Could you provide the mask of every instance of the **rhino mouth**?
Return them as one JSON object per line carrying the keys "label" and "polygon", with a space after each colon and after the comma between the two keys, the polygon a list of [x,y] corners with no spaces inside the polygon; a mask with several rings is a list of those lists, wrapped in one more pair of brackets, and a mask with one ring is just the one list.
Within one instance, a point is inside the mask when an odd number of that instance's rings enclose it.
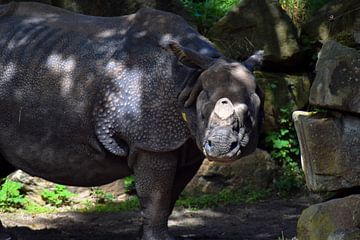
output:
{"label": "rhino mouth", "polygon": [[239,159],[247,146],[249,142],[249,137],[250,133],[245,130],[245,128],[240,128],[237,132],[229,127],[219,127],[210,131],[208,135],[203,142],[202,146],[203,152],[206,158],[211,161],[224,162],[231,162]]}

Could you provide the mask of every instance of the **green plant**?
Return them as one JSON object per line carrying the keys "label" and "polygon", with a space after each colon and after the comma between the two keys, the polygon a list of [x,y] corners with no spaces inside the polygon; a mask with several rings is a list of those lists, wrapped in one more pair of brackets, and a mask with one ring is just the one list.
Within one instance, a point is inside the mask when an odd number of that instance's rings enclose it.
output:
{"label": "green plant", "polygon": [[133,176],[128,176],[124,178],[124,185],[125,191],[127,194],[134,195],[136,192],[135,184],[135,180]]}
{"label": "green plant", "polygon": [[51,213],[56,212],[56,208],[52,207],[44,206],[41,205],[31,201],[27,201],[23,209],[28,213],[34,214],[45,213]]}
{"label": "green plant", "polygon": [[107,203],[113,202],[115,199],[115,197],[110,193],[108,193],[99,188],[92,188],[91,191],[91,195],[93,195],[95,199],[95,202],[98,203],[102,204]]}
{"label": "green plant", "polygon": [[44,201],[48,204],[52,205],[53,206],[59,207],[63,206],[68,205],[71,203],[71,198],[75,196],[75,194],[69,191],[67,187],[63,185],[59,185],[57,184],[53,190],[45,189],[42,191],[41,196]]}
{"label": "green plant", "polygon": [[200,33],[207,35],[206,34],[211,26],[217,21],[221,18],[234,6],[240,2],[240,0],[206,0],[202,1],[190,0],[181,0],[186,9],[190,12],[194,19],[195,23],[199,29]]}
{"label": "green plant", "polygon": [[127,211],[136,210],[140,208],[140,202],[137,196],[131,196],[131,197],[123,202],[116,203],[114,202],[107,202],[109,203],[91,205],[85,206],[87,207],[81,211],[86,212],[112,212]]}
{"label": "green plant", "polygon": [[176,206],[181,207],[192,209],[197,209],[210,208],[220,206],[231,205],[235,205],[241,203],[252,203],[260,200],[264,198],[269,195],[269,189],[257,189],[250,186],[249,187],[245,187],[241,189],[234,190],[227,188],[223,190],[217,194],[205,194],[197,196],[190,196],[187,194],[182,194],[180,198],[176,201]]}
{"label": "green plant", "polygon": [[272,157],[281,167],[281,174],[275,183],[275,188],[279,191],[280,195],[285,196],[289,193],[293,191],[298,189],[304,185],[304,176],[299,164],[300,160],[300,154],[299,145],[291,115],[292,113],[292,108],[290,104],[285,107],[280,109],[280,121],[279,119],[280,129],[277,131],[272,131],[268,133],[265,139],[265,143]]}
{"label": "green plant", "polygon": [[9,180],[10,179],[5,179],[5,181],[0,187],[0,210],[5,211],[12,211],[16,209],[22,208],[27,201],[27,200],[22,192],[23,186],[21,183]]}
{"label": "green plant", "polygon": [[[263,199],[269,195],[270,191],[267,189],[257,189],[250,186],[238,190],[224,189],[220,193],[216,194],[205,194],[197,196],[191,196],[187,194],[182,194],[178,201],[176,202],[176,206],[194,210],[207,208],[211,208],[219,206],[232,205],[242,203],[252,203]],[[112,202],[101,204],[89,204],[81,211],[86,212],[112,212],[127,211],[136,210],[140,208],[140,202],[137,196],[131,196],[130,198],[123,202],[118,203]]]}
{"label": "green plant", "polygon": [[300,27],[314,12],[320,8],[325,4],[331,0],[279,0],[279,2],[284,10],[285,10],[292,19],[297,26]]}

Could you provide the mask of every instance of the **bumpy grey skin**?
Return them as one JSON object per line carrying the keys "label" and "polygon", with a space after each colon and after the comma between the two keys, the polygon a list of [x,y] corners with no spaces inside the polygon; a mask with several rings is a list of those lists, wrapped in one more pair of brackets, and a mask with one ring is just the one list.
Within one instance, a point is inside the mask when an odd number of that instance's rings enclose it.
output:
{"label": "bumpy grey skin", "polygon": [[[205,156],[212,160],[232,161],[255,150],[261,117],[261,95],[251,72],[240,63],[224,59],[205,38],[200,35],[180,17],[173,14],[150,9],[143,9],[132,15],[110,18],[84,16],[38,3],[12,3],[0,6],[0,171],[3,176],[16,168],[57,183],[81,186],[93,186],[107,183],[131,174],[135,174],[137,191],[141,202],[144,220],[142,240],[165,240],[173,239],[168,233],[167,220],[180,193],[196,172]],[[256,55],[244,64],[250,69],[260,61]],[[226,98],[229,106],[222,108],[222,98]]]}

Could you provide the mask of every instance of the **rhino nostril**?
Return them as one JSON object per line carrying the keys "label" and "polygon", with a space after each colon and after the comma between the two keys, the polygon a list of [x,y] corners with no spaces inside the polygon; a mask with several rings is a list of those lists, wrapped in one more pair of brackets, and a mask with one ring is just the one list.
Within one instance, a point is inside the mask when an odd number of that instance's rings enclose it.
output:
{"label": "rhino nostril", "polygon": [[230,146],[230,150],[228,151],[230,151],[234,149],[238,146],[238,142],[234,141],[236,142],[232,142]]}
{"label": "rhino nostril", "polygon": [[212,150],[212,143],[209,139],[208,142],[207,140],[204,146],[204,150],[208,153],[210,153]]}

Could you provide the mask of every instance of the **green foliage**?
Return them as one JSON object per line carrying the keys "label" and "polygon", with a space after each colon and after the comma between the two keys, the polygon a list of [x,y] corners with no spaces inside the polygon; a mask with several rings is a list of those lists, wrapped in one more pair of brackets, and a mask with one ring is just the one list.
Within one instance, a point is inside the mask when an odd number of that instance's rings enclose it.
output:
{"label": "green foliage", "polygon": [[22,192],[23,186],[21,183],[13,181],[6,179],[4,183],[0,186],[0,210],[3,211],[11,211],[24,207],[24,206],[27,201],[23,193]]}
{"label": "green foliage", "polygon": [[[269,190],[261,189],[256,189],[250,186],[239,190],[224,189],[218,194],[205,194],[197,196],[191,196],[187,194],[183,194],[176,203],[176,206],[195,210],[200,209],[217,207],[218,206],[233,205],[241,203],[251,203],[256,202],[268,196],[270,192]],[[119,203],[111,202],[103,204],[90,204],[84,209],[81,211],[88,212],[114,212],[125,211],[138,210],[140,207],[140,203],[138,197],[132,195],[128,200]]]}
{"label": "green foliage", "polygon": [[331,0],[279,0],[280,3],[282,7],[288,14],[292,19],[297,26],[301,26],[314,12],[320,8],[325,4]]}
{"label": "green foliage", "polygon": [[128,176],[124,178],[124,185],[125,191],[126,193],[131,195],[136,193],[135,182],[135,180],[133,176]]}
{"label": "green foliage", "polygon": [[256,202],[264,198],[269,195],[269,190],[261,189],[255,189],[250,186],[238,190],[224,189],[218,194],[205,194],[197,196],[189,196],[185,194],[180,197],[176,202],[176,206],[181,207],[192,209],[199,209],[216,207],[218,206],[233,205],[241,203],[251,203]]}
{"label": "green foliage", "polygon": [[62,185],[58,185],[58,183],[53,190],[45,189],[42,191],[41,196],[42,198],[46,203],[56,207],[60,207],[62,206],[69,205],[71,202],[71,197],[75,196],[75,194],[69,191],[67,187]]}
{"label": "green foliage", "polygon": [[84,209],[81,211],[86,212],[114,212],[125,211],[138,210],[140,207],[140,203],[138,197],[134,196],[131,197],[123,202],[115,203],[117,202],[110,202],[102,204],[89,205]]}
{"label": "green foliage", "polygon": [[[241,0],[201,0],[203,1],[195,0],[181,0],[185,8],[189,11],[193,18],[196,24],[199,29],[200,33],[206,35],[209,29],[214,23],[227,14],[230,9],[241,2]],[[282,7],[288,14],[290,16],[297,26],[301,26],[313,13],[325,4],[331,0],[279,0]]]}
{"label": "green foliage", "polygon": [[292,111],[291,105],[288,105],[287,107],[280,109],[280,121],[279,119],[280,129],[277,131],[273,131],[268,133],[265,139],[265,143],[272,157],[281,167],[281,174],[275,183],[275,186],[281,195],[285,196],[293,191],[297,190],[304,185],[304,176],[299,164],[300,158],[300,154],[299,145],[291,115]]}
{"label": "green foliage", "polygon": [[91,195],[93,195],[95,199],[95,202],[101,204],[109,203],[114,202],[115,198],[111,193],[108,193],[99,188],[92,188],[91,191]]}
{"label": "green foliage", "polygon": [[181,0],[186,9],[191,13],[194,19],[195,23],[199,29],[200,33],[207,35],[206,34],[211,26],[217,21],[221,18],[233,7],[241,1],[239,0],[206,0],[202,1],[190,0]]}
{"label": "green foliage", "polygon": [[24,210],[29,213],[33,214],[46,213],[52,213],[56,211],[56,208],[45,206],[43,206],[34,202],[28,200],[24,207]]}

